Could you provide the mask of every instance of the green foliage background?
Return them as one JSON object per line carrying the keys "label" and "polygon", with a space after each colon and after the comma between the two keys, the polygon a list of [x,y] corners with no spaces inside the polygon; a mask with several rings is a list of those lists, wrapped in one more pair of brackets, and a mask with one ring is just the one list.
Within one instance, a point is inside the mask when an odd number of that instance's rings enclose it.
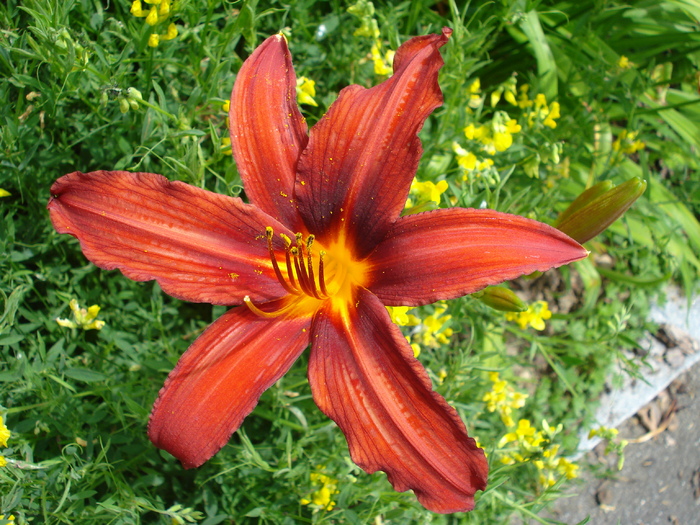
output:
{"label": "green foliage background", "polygon": [[[221,140],[227,135],[223,106],[242,62],[262,39],[281,30],[288,35],[297,73],[316,80],[318,108],[303,107],[310,124],[317,121],[347,83],[369,86],[381,81],[366,58],[374,41],[353,35],[360,23],[341,1],[175,1],[170,19],[180,28],[178,37],[152,49],[147,43],[151,28],[130,14],[127,0],[7,0],[0,8],[0,187],[11,194],[0,200],[0,313],[0,411],[13,434],[4,455],[13,462],[0,470],[0,514],[14,514],[18,523],[352,523],[507,523],[514,512],[530,519],[558,495],[562,480],[549,490],[538,489],[533,465],[492,465],[489,487],[470,514],[438,516],[423,510],[411,494],[395,494],[382,473],[367,476],[350,462],[343,436],[314,406],[305,376],[305,357],[261,399],[260,404],[221,453],[200,469],[185,472],[173,458],[155,449],[144,435],[148,414],[164,378],[197,334],[224,311],[221,307],[183,303],[164,295],[154,283],[135,283],[87,263],[74,239],[54,233],[45,210],[51,183],[66,172],[119,169],[155,172],[227,195],[241,194],[240,177]],[[456,407],[492,458],[504,428],[481,400],[490,387],[485,371],[497,370],[530,396],[522,417],[564,424],[563,446],[571,452],[612,363],[621,363],[636,374],[644,361],[629,361],[619,351],[636,347],[650,299],[665,284],[675,279],[691,294],[700,270],[700,180],[698,176],[700,51],[700,6],[693,0],[580,2],[507,0],[472,2],[422,0],[374,3],[384,49],[395,49],[409,37],[453,27],[440,80],[446,102],[428,121],[421,135],[425,151],[418,179],[449,181],[448,197],[459,206],[485,206],[550,222],[586,187],[603,179],[619,183],[638,175],[650,183],[646,196],[589,249],[610,257],[604,266],[595,259],[563,270],[554,297],[575,290],[580,302],[572,312],[555,314],[545,334],[520,329],[470,297],[449,304],[453,336],[449,344],[420,354],[441,393]],[[478,77],[486,94],[516,73],[518,81],[560,103],[562,116],[555,130],[527,133],[499,160],[500,183],[463,182],[450,144],[464,141],[469,86]],[[339,482],[336,509],[316,512],[299,502],[313,490],[308,474],[320,467]],[[54,319],[68,316],[71,297],[85,306],[100,304],[106,328],[90,332],[61,328]],[[553,142],[562,142],[568,175],[552,178],[553,167],[542,166],[540,177],[528,177],[523,167],[532,156]],[[647,147],[636,155],[618,155],[612,145],[623,129],[637,132]],[[131,87],[143,94],[144,102],[122,114],[119,102]],[[617,66],[623,54],[634,64],[630,69]]]}

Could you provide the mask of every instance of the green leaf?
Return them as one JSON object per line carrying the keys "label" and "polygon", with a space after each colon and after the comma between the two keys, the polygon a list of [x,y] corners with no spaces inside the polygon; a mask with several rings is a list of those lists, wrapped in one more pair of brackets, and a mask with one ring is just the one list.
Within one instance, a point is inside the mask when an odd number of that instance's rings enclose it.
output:
{"label": "green leaf", "polygon": [[63,372],[66,376],[76,380],[88,383],[100,381],[104,381],[107,377],[106,375],[100,372],[82,368],[68,368]]}

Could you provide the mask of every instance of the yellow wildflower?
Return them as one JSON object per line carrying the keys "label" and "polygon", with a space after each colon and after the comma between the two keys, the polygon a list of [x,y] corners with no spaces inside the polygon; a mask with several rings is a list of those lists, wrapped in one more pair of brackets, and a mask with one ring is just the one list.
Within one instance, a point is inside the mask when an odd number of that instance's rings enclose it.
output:
{"label": "yellow wildflower", "polygon": [[565,475],[566,479],[573,479],[578,476],[577,471],[579,467],[565,458],[560,458],[557,467],[560,472]]}
{"label": "yellow wildflower", "polygon": [[388,306],[387,309],[390,315],[393,322],[400,326],[415,326],[420,324],[420,319],[414,315],[406,313],[413,307],[392,307]]}
{"label": "yellow wildflower", "polygon": [[420,327],[420,332],[414,336],[419,344],[433,348],[436,348],[442,344],[449,344],[449,339],[453,334],[453,330],[444,326],[453,317],[450,315],[442,315],[446,312],[446,307],[437,307],[433,314],[422,319]]}
{"label": "yellow wildflower", "polygon": [[530,87],[528,84],[524,84],[519,87],[520,94],[518,95],[517,104],[521,109],[525,109],[531,107],[533,104],[533,100],[529,99],[528,92]]}
{"label": "yellow wildflower", "polygon": [[9,521],[15,521],[15,519],[14,515],[10,515],[7,519],[3,513],[1,516],[0,514],[0,519],[6,520]]}
{"label": "yellow wildflower", "polygon": [[299,104],[305,104],[317,107],[317,104],[314,98],[316,96],[315,85],[315,81],[303,76],[296,79],[296,87],[297,100]]}
{"label": "yellow wildflower", "polygon": [[513,411],[524,406],[527,394],[516,392],[508,385],[507,381],[500,379],[498,372],[489,372],[489,378],[493,384],[491,391],[486,393],[482,399],[487,405],[486,409],[490,412],[498,412],[504,425],[509,428],[515,426],[512,416]]}
{"label": "yellow wildflower", "polygon": [[459,166],[469,171],[473,171],[476,167],[477,162],[477,158],[475,154],[466,150],[462,147],[456,142],[452,142],[452,148],[457,157],[457,161]]}
{"label": "yellow wildflower", "polygon": [[618,435],[619,431],[615,428],[601,426],[593,430],[592,428],[589,432],[588,437],[590,439],[594,437],[599,436],[603,439],[608,439],[608,440],[612,439]]}
{"label": "yellow wildflower", "polygon": [[627,69],[631,67],[631,63],[628,57],[621,55],[619,59],[617,64],[620,69]]}
{"label": "yellow wildflower", "polygon": [[1,188],[0,189],[0,197],[6,197],[12,195],[9,192]]}
{"label": "yellow wildflower", "polygon": [[376,75],[387,76],[389,75],[394,71],[392,66],[395,53],[396,52],[389,50],[383,56],[381,52],[381,42],[377,40],[371,49],[371,54],[374,65],[374,71]]}
{"label": "yellow wildflower", "polygon": [[232,155],[231,142],[230,137],[222,137],[221,142],[220,151],[225,155]]}
{"label": "yellow wildflower", "polygon": [[613,142],[612,147],[614,151],[626,154],[633,154],[640,150],[645,148],[646,144],[640,140],[636,140],[638,133],[636,132],[630,132],[627,130],[622,130],[617,139]]}
{"label": "yellow wildflower", "polygon": [[430,181],[419,182],[415,177],[410,187],[410,193],[416,196],[419,203],[433,202],[437,205],[440,205],[441,195],[449,188],[448,183],[444,180],[438,181],[437,184]]}
{"label": "yellow wildflower", "polygon": [[520,328],[524,330],[529,325],[540,332],[545,329],[545,320],[551,319],[552,313],[548,307],[548,303],[545,301],[536,301],[524,312],[510,312],[506,313],[506,319],[509,321],[513,321],[517,322]]}
{"label": "yellow wildflower", "polygon": [[311,484],[317,488],[308,497],[300,499],[301,505],[308,505],[313,507],[314,511],[323,510],[330,511],[335,507],[336,502],[332,500],[333,496],[338,493],[337,486],[338,481],[324,474],[317,472],[312,472],[310,475]]}
{"label": "yellow wildflower", "polygon": [[[143,0],[152,7],[148,9],[144,9],[141,0],[133,0],[130,11],[133,16],[141,18],[145,18],[145,22],[150,26],[155,26],[169,17],[171,13],[172,0]],[[178,31],[176,25],[171,23],[168,27],[165,33],[160,34],[156,33],[152,33],[149,37],[148,42],[148,46],[156,48],[163,41],[171,40],[177,37]]]}
{"label": "yellow wildflower", "polygon": [[359,1],[347,8],[347,12],[358,18],[360,20],[361,26],[352,34],[355,36],[361,36],[374,38],[378,38],[380,34],[376,20],[374,17],[375,9],[372,2],[367,0],[357,0]]}
{"label": "yellow wildflower", "polygon": [[527,419],[520,419],[516,428],[515,431],[505,434],[499,442],[498,447],[501,448],[507,444],[514,441],[531,443],[534,439],[536,430]]}
{"label": "yellow wildflower", "polygon": [[86,309],[80,307],[76,299],[72,299],[69,304],[72,311],[74,320],[58,318],[55,320],[60,326],[68,328],[80,328],[84,330],[92,330],[90,329],[101,330],[105,325],[105,321],[95,319],[99,315],[100,307],[97,305],[93,305]]}
{"label": "yellow wildflower", "polygon": [[5,424],[2,416],[0,416],[0,447],[7,447],[7,442],[11,435],[11,433]]}
{"label": "yellow wildflower", "polygon": [[550,107],[548,113],[543,121],[543,124],[553,129],[557,126],[555,119],[560,118],[560,106],[558,102],[553,102]]}
{"label": "yellow wildflower", "polygon": [[468,88],[469,97],[468,106],[474,109],[478,108],[482,104],[484,99],[481,93],[481,88],[480,79],[477,79],[470,84]]}
{"label": "yellow wildflower", "polygon": [[506,150],[511,146],[513,142],[512,135],[507,132],[496,132],[493,136],[493,144],[497,152],[502,152]]}

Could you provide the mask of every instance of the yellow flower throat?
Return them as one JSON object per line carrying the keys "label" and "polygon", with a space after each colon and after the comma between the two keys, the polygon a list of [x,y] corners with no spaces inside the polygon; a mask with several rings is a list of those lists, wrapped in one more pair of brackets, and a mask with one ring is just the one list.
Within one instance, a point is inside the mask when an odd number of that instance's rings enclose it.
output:
{"label": "yellow flower throat", "polygon": [[313,234],[308,235],[305,240],[302,233],[296,233],[294,242],[285,234],[279,234],[285,245],[284,263],[279,264],[273,246],[273,228],[267,227],[265,233],[272,267],[278,280],[289,295],[289,301],[280,309],[270,312],[264,311],[254,305],[248,295],[244,299],[245,304],[256,314],[263,317],[276,317],[293,310],[310,313],[316,311],[323,301],[331,300],[335,308],[343,308],[352,301],[355,288],[366,284],[368,264],[364,261],[356,261],[345,242],[345,235],[341,234],[326,250],[317,242]]}

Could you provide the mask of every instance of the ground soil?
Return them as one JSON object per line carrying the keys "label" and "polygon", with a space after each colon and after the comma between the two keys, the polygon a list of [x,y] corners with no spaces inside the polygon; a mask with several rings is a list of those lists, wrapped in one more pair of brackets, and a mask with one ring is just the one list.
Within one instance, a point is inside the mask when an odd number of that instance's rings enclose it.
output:
{"label": "ground soil", "polygon": [[588,518],[591,525],[700,525],[700,363],[677,379],[651,403],[620,427],[619,437],[632,441],[625,450],[625,463],[621,472],[615,469],[616,458],[604,456],[602,443],[579,463],[589,462],[590,468],[584,467],[580,483],[567,492],[571,497],[559,499],[548,517],[569,525],[578,524]]}

